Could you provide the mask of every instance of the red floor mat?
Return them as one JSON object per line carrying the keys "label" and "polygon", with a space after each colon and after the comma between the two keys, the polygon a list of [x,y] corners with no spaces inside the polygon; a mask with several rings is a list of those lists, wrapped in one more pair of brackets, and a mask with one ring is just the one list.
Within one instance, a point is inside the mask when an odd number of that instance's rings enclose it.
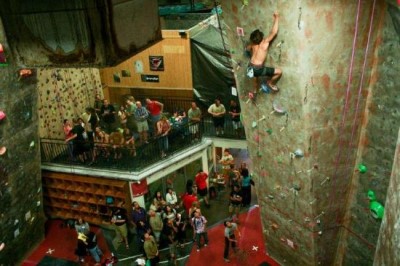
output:
{"label": "red floor mat", "polygon": [[208,247],[201,248],[199,253],[196,250],[195,244],[190,256],[187,265],[194,266],[212,266],[229,265],[252,266],[259,265],[264,262],[266,262],[273,266],[280,266],[273,259],[266,255],[266,251],[263,238],[261,233],[262,231],[259,208],[255,207],[248,212],[240,215],[240,223],[239,227],[242,237],[238,241],[239,250],[235,255],[230,249],[230,263],[226,263],[223,258],[224,246],[224,225],[221,224],[208,230],[209,243]]}
{"label": "red floor mat", "polygon": [[[48,225],[46,237],[28,258],[23,261],[22,266],[33,266],[38,264],[46,255],[52,257],[59,258],[72,261],[76,261],[77,257],[74,253],[77,243],[77,235],[75,230],[70,228],[62,227],[62,220],[50,220],[47,225]],[[98,240],[98,244],[100,248],[107,255],[102,257],[108,257],[110,254],[105,240],[101,232],[98,227],[93,227],[92,225],[91,230],[97,232]],[[87,256],[86,265],[94,265],[94,263],[90,256]]]}

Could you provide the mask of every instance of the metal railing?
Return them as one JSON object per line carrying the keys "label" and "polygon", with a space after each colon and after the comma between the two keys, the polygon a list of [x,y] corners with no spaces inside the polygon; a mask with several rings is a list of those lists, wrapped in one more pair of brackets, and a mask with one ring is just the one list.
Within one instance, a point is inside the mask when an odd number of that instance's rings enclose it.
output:
{"label": "metal railing", "polygon": [[153,164],[163,159],[187,148],[197,143],[201,142],[201,131],[196,135],[192,133],[195,126],[199,127],[199,124],[183,124],[178,126],[174,126],[166,138],[150,138],[146,144],[138,145],[134,148],[122,146],[113,146],[112,144],[96,143],[83,143],[85,152],[78,156],[74,154],[72,145],[62,140],[52,139],[41,139],[41,158],[42,162],[47,162],[71,165],[83,165],[86,167],[94,167],[98,168],[134,171],[140,170]]}
{"label": "metal railing", "polygon": [[120,146],[114,147],[110,144],[98,143],[91,144],[89,143],[83,143],[86,147],[82,156],[74,156],[73,151],[73,146],[65,141],[57,139],[41,139],[41,159],[43,163],[56,163],[68,165],[81,165],[87,167],[93,167],[107,169],[114,169],[132,171],[138,171],[173,155],[178,152],[188,148],[195,144],[200,143],[203,136],[224,138],[237,139],[245,139],[244,131],[241,132],[234,130],[229,120],[226,121],[223,135],[216,136],[213,124],[211,117],[205,117],[201,123],[184,123],[180,125],[172,125],[172,129],[168,136],[168,148],[165,150],[165,139],[155,138],[150,138],[147,144],[136,145],[134,149],[130,147]]}

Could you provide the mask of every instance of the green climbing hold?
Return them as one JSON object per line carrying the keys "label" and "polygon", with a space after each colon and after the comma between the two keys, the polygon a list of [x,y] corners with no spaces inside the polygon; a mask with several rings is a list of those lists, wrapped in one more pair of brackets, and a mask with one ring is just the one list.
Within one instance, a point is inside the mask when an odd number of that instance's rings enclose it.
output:
{"label": "green climbing hold", "polygon": [[266,131],[270,136],[272,133],[272,129],[267,129]]}
{"label": "green climbing hold", "polygon": [[384,208],[382,204],[376,201],[376,197],[374,192],[371,190],[369,190],[367,194],[370,201],[370,206],[371,215],[376,219],[382,219],[384,214]]}
{"label": "green climbing hold", "polygon": [[367,167],[363,164],[362,163],[358,165],[358,171],[361,173],[366,173],[367,171]]}

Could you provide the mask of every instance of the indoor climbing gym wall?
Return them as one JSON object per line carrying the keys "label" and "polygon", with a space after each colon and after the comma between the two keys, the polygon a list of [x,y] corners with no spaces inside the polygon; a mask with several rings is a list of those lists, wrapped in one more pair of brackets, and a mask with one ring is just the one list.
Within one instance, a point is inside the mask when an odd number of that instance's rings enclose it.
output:
{"label": "indoor climbing gym wall", "polygon": [[374,265],[400,265],[400,258],[398,255],[398,248],[400,245],[400,199],[398,195],[400,188],[400,130],[399,132],[395,154],[395,158],[391,175],[391,177],[385,205],[385,216],[383,220],[377,245],[375,256]]}
{"label": "indoor climbing gym wall", "polygon": [[[381,208],[377,214],[370,209],[371,202],[384,203],[388,186],[399,124],[398,113],[398,99],[394,85],[398,78],[399,65],[392,62],[399,62],[399,44],[391,9],[399,10],[395,1],[323,1],[227,0],[220,3],[221,27],[225,32],[235,74],[249,149],[254,168],[254,176],[262,215],[263,231],[268,254],[284,265],[368,265],[372,264],[382,216]],[[263,79],[247,78],[246,71],[250,58],[245,49],[252,31],[259,28],[267,36],[272,28],[274,11],[280,12],[278,36],[270,44],[266,65],[283,69],[283,75],[277,84],[280,89],[277,93],[260,89]]]}
{"label": "indoor climbing gym wall", "polygon": [[18,66],[11,54],[2,24],[0,19],[0,265],[15,265],[38,243],[43,239],[45,218],[42,208],[42,197],[38,127],[36,83],[35,70],[25,69]]}
{"label": "indoor climbing gym wall", "polygon": [[[348,212],[343,229],[343,251],[338,255],[342,256],[340,262],[347,265],[371,265],[374,258],[374,252],[377,248],[377,242],[381,225],[381,218],[375,219],[370,213],[375,212],[370,206],[378,206],[392,200],[388,191],[388,186],[391,175],[400,124],[399,114],[400,98],[398,85],[400,81],[400,65],[396,62],[400,62],[400,5],[395,1],[376,1],[376,10],[372,19],[378,24],[370,30],[377,31],[377,41],[371,43],[369,49],[375,50],[372,58],[374,62],[372,66],[366,66],[371,68],[371,74],[368,78],[375,83],[366,97],[367,105],[364,113],[363,126],[358,147],[358,152],[353,179],[354,186],[350,190]],[[388,219],[388,227],[392,228],[396,226],[392,219]],[[369,190],[375,194],[376,200],[371,200],[368,194]],[[392,239],[386,238],[382,245],[390,245]],[[397,265],[387,262],[386,265]],[[362,2],[362,8],[366,5]]]}
{"label": "indoor climbing gym wall", "polygon": [[46,68],[37,70],[39,100],[38,101],[39,133],[41,138],[60,139],[64,139],[63,126],[63,120],[67,119],[71,120],[80,117],[85,111],[85,107],[94,107],[95,95],[99,94],[101,99],[103,99],[103,92],[99,72],[97,68]]}

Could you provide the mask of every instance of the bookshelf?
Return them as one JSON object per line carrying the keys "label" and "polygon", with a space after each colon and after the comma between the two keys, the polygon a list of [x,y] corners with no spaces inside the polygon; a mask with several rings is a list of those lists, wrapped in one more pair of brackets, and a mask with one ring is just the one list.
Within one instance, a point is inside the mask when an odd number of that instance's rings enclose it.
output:
{"label": "bookshelf", "polygon": [[[81,217],[88,222],[94,224],[98,225],[109,222],[112,206],[117,205],[122,201],[126,201],[127,214],[130,210],[130,195],[128,181],[115,180],[104,178],[83,176],[79,175],[46,171],[42,171],[42,177],[44,204],[44,209],[47,216],[51,218],[74,219]],[[113,200],[113,204],[106,202],[111,196]]]}

